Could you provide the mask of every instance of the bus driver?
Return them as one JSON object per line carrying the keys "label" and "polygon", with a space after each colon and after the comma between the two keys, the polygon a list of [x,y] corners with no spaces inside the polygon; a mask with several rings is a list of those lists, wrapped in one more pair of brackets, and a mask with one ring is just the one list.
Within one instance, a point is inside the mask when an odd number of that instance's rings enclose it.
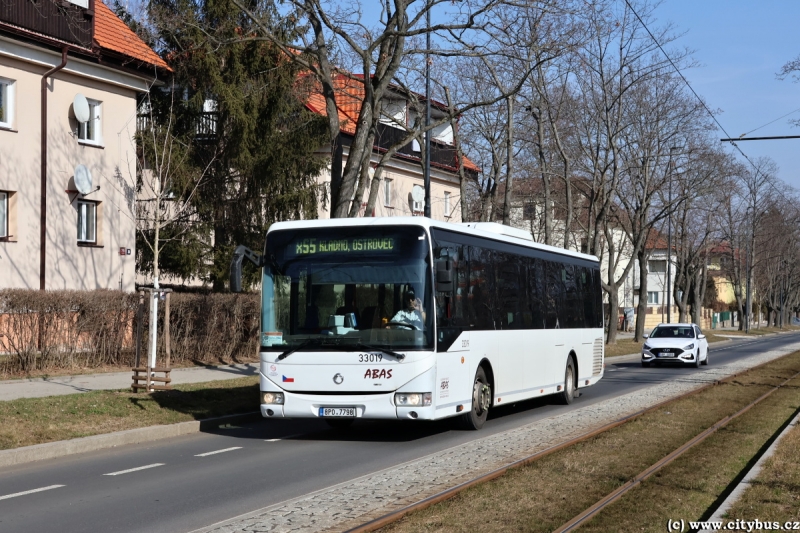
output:
{"label": "bus driver", "polygon": [[405,292],[404,296],[404,300],[406,307],[397,312],[391,320],[393,322],[408,324],[419,330],[423,330],[425,315],[422,309],[422,303],[420,299],[416,298],[415,293],[411,290]]}

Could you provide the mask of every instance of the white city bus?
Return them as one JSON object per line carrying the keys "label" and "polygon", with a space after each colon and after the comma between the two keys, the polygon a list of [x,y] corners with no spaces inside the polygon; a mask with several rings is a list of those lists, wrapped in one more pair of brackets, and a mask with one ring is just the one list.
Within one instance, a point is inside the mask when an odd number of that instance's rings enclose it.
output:
{"label": "white city bus", "polygon": [[322,418],[335,427],[345,427],[357,418],[433,420],[459,416],[464,427],[478,430],[483,424],[491,407],[552,394],[562,403],[571,403],[577,389],[595,384],[603,375],[603,316],[598,258],[534,243],[529,233],[493,223],[443,223],[420,217],[390,217],[282,222],[271,225],[261,257],[240,245],[231,266],[231,289],[241,291],[241,268],[243,256],[262,266],[260,365],[261,414],[267,418]]}

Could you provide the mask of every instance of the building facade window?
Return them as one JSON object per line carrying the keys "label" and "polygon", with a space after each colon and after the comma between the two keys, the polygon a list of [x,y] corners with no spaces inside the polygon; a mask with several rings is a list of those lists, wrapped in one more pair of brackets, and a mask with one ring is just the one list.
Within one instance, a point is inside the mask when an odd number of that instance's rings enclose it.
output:
{"label": "building facade window", "polygon": [[526,201],[523,205],[523,220],[535,220],[535,204],[531,201]]}
{"label": "building facade window", "polygon": [[93,244],[97,242],[97,205],[95,202],[80,200],[77,203],[78,212],[77,227],[77,239],[79,243],[88,243]]}
{"label": "building facade window", "polygon": [[389,179],[384,179],[384,205],[387,207],[393,207],[392,202],[392,190],[393,180]]}
{"label": "building facade window", "polygon": [[9,208],[8,193],[0,190],[0,238],[7,238],[9,235]]}
{"label": "building facade window", "polygon": [[4,78],[0,78],[0,127],[9,129],[13,127],[15,81]]}
{"label": "building facade window", "polygon": [[666,273],[666,260],[648,260],[648,273]]}
{"label": "building facade window", "polygon": [[656,291],[648,291],[647,296],[647,303],[649,304],[658,305],[659,303],[659,293]]}
{"label": "building facade window", "polygon": [[101,117],[102,103],[94,100],[88,100],[90,117],[87,122],[79,124],[78,139],[84,142],[94,144],[102,144],[102,126]]}
{"label": "building facade window", "polygon": [[444,216],[446,217],[450,217],[451,215],[451,193],[446,191],[444,193]]}

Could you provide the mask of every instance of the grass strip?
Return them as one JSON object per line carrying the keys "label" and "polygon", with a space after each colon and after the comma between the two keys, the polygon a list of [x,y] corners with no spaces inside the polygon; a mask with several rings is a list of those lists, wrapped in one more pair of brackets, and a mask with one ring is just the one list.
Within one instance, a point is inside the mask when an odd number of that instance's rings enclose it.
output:
{"label": "grass strip", "polygon": [[[551,532],[723,417],[729,416],[800,370],[800,351],[693,395],[676,401],[596,437],[509,472],[500,478],[462,492],[452,499],[412,514],[382,530],[391,532],[425,531],[464,532],[477,530]],[[761,444],[733,439],[719,455],[732,458],[735,468],[725,471],[715,458],[701,456],[708,461],[695,466],[694,476],[684,483],[690,494],[693,489],[709,491],[710,496],[698,501],[685,495],[658,496],[674,503],[675,508],[662,509],[647,497],[634,496],[666,475],[654,476],[586,524],[598,531],[665,531],[666,519],[699,517],[719,496],[750,460],[755,452],[773,432],[761,427],[750,440],[761,438]],[[797,405],[797,389],[791,388],[789,393],[777,392],[761,403],[775,408],[775,396],[789,405],[780,409],[775,417],[767,416],[763,407],[753,415],[754,408],[741,417],[760,421],[785,419]],[[604,518],[607,511],[629,502],[632,506],[613,518],[628,516],[630,523]],[[733,433],[738,424],[723,429],[724,434]],[[706,449],[712,437],[695,449]]]}
{"label": "grass strip", "polygon": [[174,390],[146,394],[127,391],[93,391],[84,393],[40,398],[27,398],[0,402],[0,450],[150,426],[175,423],[254,411],[258,405],[258,376],[227,380],[175,386]]}
{"label": "grass strip", "polygon": [[752,520],[757,518],[761,521],[784,522],[788,520],[795,521],[800,520],[800,425],[796,425],[779,443],[773,455],[764,462],[762,470],[750,486],[734,504],[725,515],[726,520]]}
{"label": "grass strip", "polygon": [[612,530],[621,532],[666,531],[667,520],[695,521],[708,516],[724,498],[740,476],[768,444],[770,440],[798,410],[799,377],[685,454],[605,509],[581,528],[585,532],[604,532]]}

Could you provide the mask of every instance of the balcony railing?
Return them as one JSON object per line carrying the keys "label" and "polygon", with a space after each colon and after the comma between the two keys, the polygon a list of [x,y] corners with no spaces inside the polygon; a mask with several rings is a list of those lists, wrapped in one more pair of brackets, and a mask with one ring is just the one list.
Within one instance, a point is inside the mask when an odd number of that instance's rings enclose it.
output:
{"label": "balcony railing", "polygon": [[[217,133],[218,113],[214,112],[200,112],[195,122],[195,135],[197,139],[209,139],[215,137]],[[151,118],[149,114],[145,113],[141,113],[137,115],[137,131],[142,132],[148,130],[151,125]]]}

